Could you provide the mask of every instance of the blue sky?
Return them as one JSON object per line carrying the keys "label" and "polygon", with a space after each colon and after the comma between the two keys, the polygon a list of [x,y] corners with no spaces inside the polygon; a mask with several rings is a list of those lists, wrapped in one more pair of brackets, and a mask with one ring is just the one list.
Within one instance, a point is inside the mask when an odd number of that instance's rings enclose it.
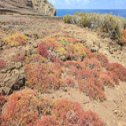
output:
{"label": "blue sky", "polygon": [[126,0],[48,0],[58,9],[126,9]]}

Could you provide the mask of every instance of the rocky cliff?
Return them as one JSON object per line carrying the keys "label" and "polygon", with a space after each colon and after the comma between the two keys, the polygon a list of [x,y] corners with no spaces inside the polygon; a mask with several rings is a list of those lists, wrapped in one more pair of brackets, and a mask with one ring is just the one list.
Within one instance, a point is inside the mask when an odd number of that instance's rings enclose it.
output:
{"label": "rocky cliff", "polygon": [[52,4],[51,4],[46,0],[0,0],[0,13],[13,13],[26,14],[39,15],[54,16],[56,14],[56,10]]}

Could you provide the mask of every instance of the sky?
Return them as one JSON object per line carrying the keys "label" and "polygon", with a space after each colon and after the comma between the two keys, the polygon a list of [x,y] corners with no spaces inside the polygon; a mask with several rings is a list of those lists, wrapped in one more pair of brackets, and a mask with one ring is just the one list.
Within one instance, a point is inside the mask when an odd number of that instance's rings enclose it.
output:
{"label": "sky", "polygon": [[58,9],[126,9],[126,0],[48,0]]}

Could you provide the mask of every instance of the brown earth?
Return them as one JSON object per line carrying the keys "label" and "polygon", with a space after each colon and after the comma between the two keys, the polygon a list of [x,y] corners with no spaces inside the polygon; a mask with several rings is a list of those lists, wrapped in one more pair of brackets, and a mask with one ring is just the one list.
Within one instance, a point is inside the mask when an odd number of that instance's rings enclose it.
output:
{"label": "brown earth", "polygon": [[[5,15],[1,15],[0,18],[0,58],[6,60],[7,62],[7,68],[0,71],[0,90],[4,90],[6,94],[10,94],[12,90],[15,90],[17,82],[21,84],[18,88],[19,89],[23,86],[25,82],[22,80],[25,78],[23,66],[23,63],[15,63],[11,60],[13,56],[17,53],[21,53],[25,55],[27,55],[34,54],[36,48],[39,41],[48,37],[55,36],[64,36],[68,35],[73,37],[81,41],[85,44],[85,46],[91,49],[92,51],[101,52],[107,56],[111,62],[117,62],[123,64],[126,68],[126,47],[118,45],[116,42],[107,37],[107,35],[98,32],[92,31],[87,28],[83,28],[83,29],[77,26],[69,24],[64,24],[64,22],[59,18],[50,18],[27,16],[9,15],[3,16]],[[78,102],[82,105],[82,107],[88,110],[93,110],[93,111],[98,113],[99,116],[103,119],[107,126],[126,126],[126,83],[120,81],[121,85],[114,87],[116,88],[105,88],[105,92],[108,99],[103,102],[95,101],[96,100],[91,101],[90,99],[77,89],[68,88],[64,88],[57,91],[52,91],[51,93],[41,94],[42,96],[47,97],[53,99],[67,98],[67,99]],[[15,32],[19,32],[23,33],[29,37],[28,43],[24,46],[14,47],[9,47],[2,42],[2,38],[3,38]]]}

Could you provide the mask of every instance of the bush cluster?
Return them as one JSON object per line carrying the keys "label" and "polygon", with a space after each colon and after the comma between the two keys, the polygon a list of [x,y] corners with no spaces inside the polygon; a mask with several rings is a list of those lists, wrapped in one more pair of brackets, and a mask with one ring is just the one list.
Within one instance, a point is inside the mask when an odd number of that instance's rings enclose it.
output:
{"label": "bush cluster", "polygon": [[[61,87],[63,88],[66,87],[77,88],[90,98],[92,100],[98,100],[102,101],[106,99],[105,91],[104,86],[113,87],[118,85],[120,81],[126,81],[126,68],[120,64],[116,63],[110,63],[106,56],[102,54],[92,52],[84,46],[81,42],[67,36],[68,37],[59,37],[49,38],[44,41],[39,43],[38,49],[38,53],[30,56],[26,58],[25,63],[25,71],[27,79],[27,86],[32,89],[26,88],[19,91],[15,92],[8,97],[6,103],[6,98],[0,94],[0,126],[14,126],[18,125],[23,126],[75,126],[73,125],[82,126],[90,125],[95,126],[103,126],[105,125],[102,121],[97,114],[91,111],[84,111],[78,103],[72,102],[65,99],[63,100],[59,100],[55,101],[48,99],[41,98],[40,93],[47,93],[51,91],[55,91]],[[65,59],[61,58],[65,54]]]}
{"label": "bush cluster", "polygon": [[66,15],[63,19],[65,23],[71,23],[72,16],[68,15]]}
{"label": "bush cluster", "polygon": [[37,64],[27,64],[25,67],[25,69],[28,81],[28,86],[32,88],[37,89],[41,92],[46,92],[50,89],[58,89],[61,85],[62,84],[60,79],[61,77],[61,68],[58,67],[58,64],[51,63],[49,64],[43,64],[45,63],[40,64],[36,63]]}
{"label": "bush cluster", "polygon": [[24,89],[24,90],[17,92],[11,95],[8,100],[4,111],[2,115],[3,120],[2,125],[3,126],[14,126],[18,125],[27,126],[29,124],[33,124],[36,119],[37,119],[38,115],[37,104],[38,106],[38,100],[36,96],[36,93],[30,89]]}
{"label": "bush cluster", "polygon": [[120,41],[122,41],[123,31],[125,29],[126,23],[126,19],[119,17],[108,14],[100,15],[102,14],[88,13],[76,13],[76,14],[72,16],[68,15],[67,14],[64,18],[64,22],[67,23],[69,23],[76,24],[83,27],[88,27],[88,28],[100,30],[100,31],[108,33],[112,39],[116,39]]}
{"label": "bush cluster", "polygon": [[4,38],[3,39],[4,42],[10,46],[19,46],[23,45],[27,42],[28,38],[28,37],[21,33],[17,33],[10,35]]}
{"label": "bush cluster", "polygon": [[69,37],[55,37],[51,39],[47,39],[46,41],[42,42],[41,41],[38,45],[38,53],[42,56],[48,59],[53,60],[55,59],[56,61],[57,58],[61,60],[73,59],[78,60],[78,56],[81,61],[86,55],[86,53],[84,49],[85,49],[84,45],[80,43],[77,43],[77,40],[74,39]]}
{"label": "bush cluster", "polygon": [[[26,74],[27,78],[27,82],[28,86],[41,92],[47,92],[56,89],[54,90],[61,88],[59,87],[64,87],[68,86],[74,88],[74,87],[78,87],[85,95],[89,96],[90,99],[94,99],[102,101],[106,99],[106,97],[104,91],[104,86],[113,87],[119,84],[119,81],[126,81],[125,74],[126,76],[126,68],[119,64],[115,63],[109,63],[109,61],[105,55],[98,53],[94,53],[89,50],[90,49],[85,48],[83,44],[75,39],[68,37],[52,37],[54,38],[49,38],[44,41],[39,43],[38,50],[38,54],[30,56],[27,60],[28,61],[25,67]],[[62,57],[64,54],[64,60]]]}
{"label": "bush cluster", "polygon": [[102,120],[101,120],[97,114],[91,111],[84,111],[81,106],[77,103],[69,101],[65,99],[62,100],[50,101],[47,99],[43,99],[39,98],[37,94],[33,90],[29,89],[24,89],[20,91],[12,94],[13,95],[10,95],[6,105],[3,114],[2,112],[2,117],[1,126],[18,126],[16,125],[25,126],[71,126],[75,125],[80,126],[88,125],[97,126],[103,126],[105,125]]}

